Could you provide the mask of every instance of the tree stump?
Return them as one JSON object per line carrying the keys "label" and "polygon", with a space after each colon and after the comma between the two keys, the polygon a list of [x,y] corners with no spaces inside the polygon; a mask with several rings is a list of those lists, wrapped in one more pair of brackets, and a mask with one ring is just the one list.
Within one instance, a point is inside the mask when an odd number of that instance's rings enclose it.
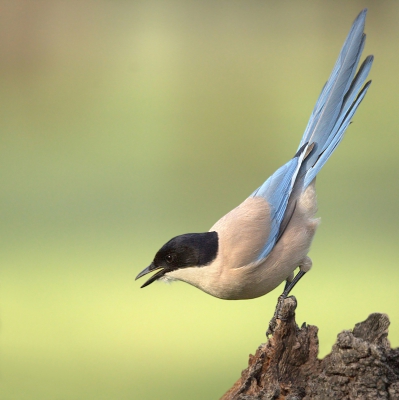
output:
{"label": "tree stump", "polygon": [[355,325],[354,330],[345,330],[339,334],[330,354],[321,360],[317,358],[318,350],[318,327],[304,324],[299,330],[295,320],[295,311],[297,304],[295,297],[291,296],[284,300],[273,335],[266,343],[261,344],[254,355],[250,355],[248,368],[242,372],[241,377],[220,400],[277,400],[344,399],[348,400],[371,399],[399,399],[399,348],[391,349],[387,336],[390,322],[386,314],[373,313],[364,321]]}

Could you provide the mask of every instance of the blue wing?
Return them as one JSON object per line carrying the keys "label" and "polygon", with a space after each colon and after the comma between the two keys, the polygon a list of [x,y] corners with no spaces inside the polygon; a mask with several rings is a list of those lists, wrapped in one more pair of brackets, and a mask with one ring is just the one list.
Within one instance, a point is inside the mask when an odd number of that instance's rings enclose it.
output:
{"label": "blue wing", "polygon": [[[302,138],[296,156],[279,169],[261,186],[251,196],[261,196],[271,205],[271,230],[264,247],[258,256],[258,260],[265,258],[271,251],[281,235],[281,229],[287,222],[287,209],[292,191],[300,185],[302,191],[310,184],[340,142],[357,108],[364,97],[371,82],[369,82],[361,89],[370,70],[373,60],[372,55],[366,58],[355,77],[355,74],[365,42],[364,26],[367,10],[363,10],[358,16],[354,22],[343,46],[333,70],[318,99]],[[285,223],[282,222],[286,216]]]}
{"label": "blue wing", "polygon": [[256,190],[252,193],[252,197],[260,196],[266,199],[270,206],[270,218],[271,224],[269,236],[266,244],[257,258],[260,259],[265,258],[270,252],[279,236],[280,226],[285,214],[288,202],[290,196],[305,154],[308,147],[306,143],[290,161],[281,167]]}

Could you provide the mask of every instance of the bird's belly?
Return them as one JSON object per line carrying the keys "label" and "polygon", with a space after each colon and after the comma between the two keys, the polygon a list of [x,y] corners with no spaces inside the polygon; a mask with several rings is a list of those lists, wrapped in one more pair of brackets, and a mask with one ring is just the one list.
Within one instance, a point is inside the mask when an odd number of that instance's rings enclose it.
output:
{"label": "bird's belly", "polygon": [[262,296],[273,290],[288,278],[298,266],[298,263],[286,263],[282,262],[272,265],[267,265],[270,264],[266,262],[254,268],[249,267],[246,271],[242,271],[245,267],[235,270],[230,276],[228,280],[230,282],[224,282],[223,289],[217,292],[216,297],[229,300],[250,299]]}

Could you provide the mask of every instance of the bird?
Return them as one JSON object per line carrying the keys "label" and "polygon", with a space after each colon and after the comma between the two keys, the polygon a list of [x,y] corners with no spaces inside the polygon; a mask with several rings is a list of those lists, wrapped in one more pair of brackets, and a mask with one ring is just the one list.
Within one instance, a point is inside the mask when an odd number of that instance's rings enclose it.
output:
{"label": "bird", "polygon": [[[150,265],[137,275],[136,280],[150,273],[155,272],[141,287],[145,287],[156,281],[183,281],[217,298],[229,300],[251,299],[265,295],[285,281],[285,286],[281,298],[286,298],[296,284],[312,268],[312,261],[307,255],[320,220],[316,215],[317,205],[315,182],[317,175],[343,138],[345,132],[371,84],[371,80],[365,83],[374,59],[372,55],[367,56],[356,73],[365,42],[364,29],[367,9],[363,9],[356,18],[344,43],[329,79],[325,84],[313,110],[296,152],[292,159],[275,171],[267,180],[239,205],[216,222],[208,232],[182,234],[171,239],[159,249]],[[293,274],[299,266],[299,273]]]}

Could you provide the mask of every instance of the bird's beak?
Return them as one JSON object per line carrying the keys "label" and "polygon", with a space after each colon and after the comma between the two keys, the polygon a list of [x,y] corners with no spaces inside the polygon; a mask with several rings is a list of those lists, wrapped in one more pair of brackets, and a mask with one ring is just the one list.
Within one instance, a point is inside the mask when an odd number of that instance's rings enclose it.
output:
{"label": "bird's beak", "polygon": [[149,266],[139,273],[135,279],[136,280],[147,274],[156,270],[160,269],[161,270],[156,273],[141,286],[141,288],[147,286],[162,276],[163,276],[166,271],[160,267],[153,264],[155,263],[151,263]]}

